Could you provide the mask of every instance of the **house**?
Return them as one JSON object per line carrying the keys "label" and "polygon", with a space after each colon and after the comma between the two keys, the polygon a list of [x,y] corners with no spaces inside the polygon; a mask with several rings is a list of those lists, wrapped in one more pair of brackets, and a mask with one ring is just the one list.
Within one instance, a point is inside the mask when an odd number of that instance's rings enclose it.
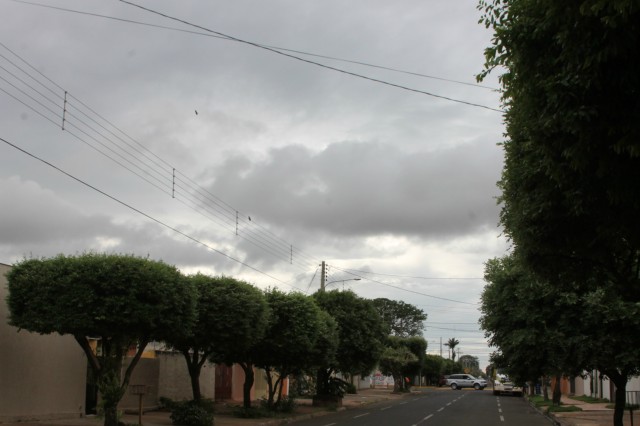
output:
{"label": "house", "polygon": [[41,335],[18,329],[8,324],[9,311],[6,304],[7,288],[6,274],[11,266],[0,263],[0,422],[55,419],[84,416],[85,410],[85,388],[87,380],[87,362],[83,352],[72,336],[48,335]]}

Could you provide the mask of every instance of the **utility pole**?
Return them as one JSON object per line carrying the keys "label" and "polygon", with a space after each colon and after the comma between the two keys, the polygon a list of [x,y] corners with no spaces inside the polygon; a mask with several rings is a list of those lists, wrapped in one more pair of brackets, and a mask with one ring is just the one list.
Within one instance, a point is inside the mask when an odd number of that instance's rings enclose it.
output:
{"label": "utility pole", "polygon": [[325,281],[326,277],[325,272],[326,268],[325,261],[322,261],[321,266],[321,280],[320,291],[324,292],[325,290]]}

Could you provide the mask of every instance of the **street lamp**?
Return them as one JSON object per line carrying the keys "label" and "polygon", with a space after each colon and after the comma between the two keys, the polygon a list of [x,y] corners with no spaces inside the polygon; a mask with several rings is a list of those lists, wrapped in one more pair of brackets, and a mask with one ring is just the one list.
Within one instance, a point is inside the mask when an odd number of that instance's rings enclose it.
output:
{"label": "street lamp", "polygon": [[362,279],[360,278],[350,278],[352,279],[337,280],[331,281],[325,284],[325,288],[329,286],[329,285],[333,283],[337,283],[342,282],[343,284],[343,292],[344,290],[344,282],[349,281],[358,281]]}

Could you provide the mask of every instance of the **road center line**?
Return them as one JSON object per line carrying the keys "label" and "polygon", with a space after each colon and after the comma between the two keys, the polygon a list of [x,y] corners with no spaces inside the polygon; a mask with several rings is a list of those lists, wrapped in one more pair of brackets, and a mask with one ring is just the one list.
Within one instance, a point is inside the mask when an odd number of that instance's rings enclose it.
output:
{"label": "road center line", "polygon": [[390,408],[392,408],[392,406],[386,406],[388,407],[384,407],[379,410],[382,411],[386,410]]}
{"label": "road center line", "polygon": [[442,412],[440,411],[444,410],[445,407],[442,407],[438,409],[437,412]]}
{"label": "road center line", "polygon": [[501,414],[500,419],[503,423],[505,420],[504,421],[504,416],[503,417]]}
{"label": "road center line", "polygon": [[357,418],[358,418],[369,415],[371,413],[363,413],[365,414],[361,414],[353,417],[354,419]]}

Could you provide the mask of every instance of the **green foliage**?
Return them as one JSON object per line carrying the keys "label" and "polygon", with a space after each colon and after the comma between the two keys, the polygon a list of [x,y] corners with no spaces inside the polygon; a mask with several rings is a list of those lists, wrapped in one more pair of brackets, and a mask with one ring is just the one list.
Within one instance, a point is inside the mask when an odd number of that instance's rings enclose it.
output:
{"label": "green foliage", "polygon": [[372,301],[361,298],[351,291],[340,291],[334,290],[327,292],[317,292],[313,296],[319,306],[333,317],[337,324],[339,340],[339,345],[337,349],[335,366],[327,366],[334,370],[349,374],[368,374],[376,365],[381,354],[383,346],[383,339],[386,337],[380,316],[373,305]]}
{"label": "green foliage", "polygon": [[421,364],[426,348],[426,341],[422,338],[415,337],[409,338],[404,338],[393,336],[388,337],[388,343],[381,357],[379,364],[379,368],[382,373],[386,375],[392,375],[394,378],[394,390],[399,391],[409,389],[405,381],[405,377],[416,374],[420,371]]}
{"label": "green foliage", "polygon": [[193,397],[196,401],[201,398],[198,378],[203,365],[209,359],[219,362],[230,363],[248,361],[250,357],[250,349],[263,336],[267,322],[268,308],[264,295],[260,290],[246,282],[223,276],[213,277],[202,274],[197,274],[186,278],[193,287],[197,295],[197,320],[190,333],[181,332],[167,337],[166,342],[180,351],[185,357],[192,383]]}
{"label": "green foliage", "polygon": [[590,343],[585,336],[574,332],[583,319],[582,304],[576,294],[563,292],[560,286],[553,285],[538,278],[523,264],[516,253],[502,258],[489,260],[485,268],[485,279],[487,283],[482,295],[480,324],[485,331],[491,345],[499,348],[499,354],[493,355],[492,360],[498,368],[505,369],[513,380],[520,382],[558,373],[573,375],[579,374],[592,354]]}
{"label": "green foliage", "polygon": [[301,373],[311,368],[317,360],[314,352],[321,330],[327,330],[327,324],[318,307],[312,298],[298,293],[285,293],[276,289],[266,290],[265,295],[269,308],[269,315],[265,335],[255,346],[252,355],[255,365],[265,370],[269,391],[268,404],[272,410],[280,402],[282,386],[282,379],[292,374]]}
{"label": "green foliage", "polygon": [[424,329],[424,322],[427,318],[427,314],[422,310],[410,304],[400,301],[391,300],[384,298],[373,299],[373,304],[381,317],[386,334],[401,337],[421,336]]}
{"label": "green foliage", "polygon": [[456,357],[455,347],[460,343],[458,339],[454,338],[450,338],[444,345],[448,347],[450,351],[451,357],[451,358],[454,362]]}
{"label": "green foliage", "polygon": [[[7,275],[9,290],[7,301],[10,312],[10,323],[19,328],[43,334],[55,333],[72,335],[84,351],[100,392],[105,415],[105,426],[117,426],[117,405],[127,387],[132,372],[149,340],[160,340],[178,333],[188,333],[195,320],[195,296],[190,286],[175,267],[156,261],[130,256],[87,253],[76,256],[58,256],[47,259],[25,259],[14,266]],[[137,347],[137,352],[121,378],[122,360],[131,346]],[[100,347],[99,355],[94,352],[87,336],[98,339]]]}
{"label": "green foliage", "polygon": [[[501,77],[507,132],[504,144],[505,164],[501,181],[501,223],[522,260],[537,278],[561,289],[558,299],[586,314],[575,325],[573,334],[583,336],[589,344],[593,357],[582,360],[608,374],[620,392],[624,390],[628,377],[639,372],[640,346],[640,321],[637,316],[640,302],[640,228],[637,224],[640,208],[640,59],[637,52],[640,41],[640,8],[635,0],[589,0],[565,2],[550,0],[482,0],[478,6],[484,13],[482,21],[495,32],[492,44],[486,51],[486,67],[481,77],[497,66],[507,70]],[[622,425],[622,407],[617,404],[613,424]],[[580,309],[577,301],[585,303]]]}
{"label": "green foliage", "polygon": [[213,426],[214,422],[214,416],[213,403],[209,400],[199,400],[201,401],[189,400],[191,401],[173,402],[170,405],[171,412],[170,417],[173,425],[180,426]]}

